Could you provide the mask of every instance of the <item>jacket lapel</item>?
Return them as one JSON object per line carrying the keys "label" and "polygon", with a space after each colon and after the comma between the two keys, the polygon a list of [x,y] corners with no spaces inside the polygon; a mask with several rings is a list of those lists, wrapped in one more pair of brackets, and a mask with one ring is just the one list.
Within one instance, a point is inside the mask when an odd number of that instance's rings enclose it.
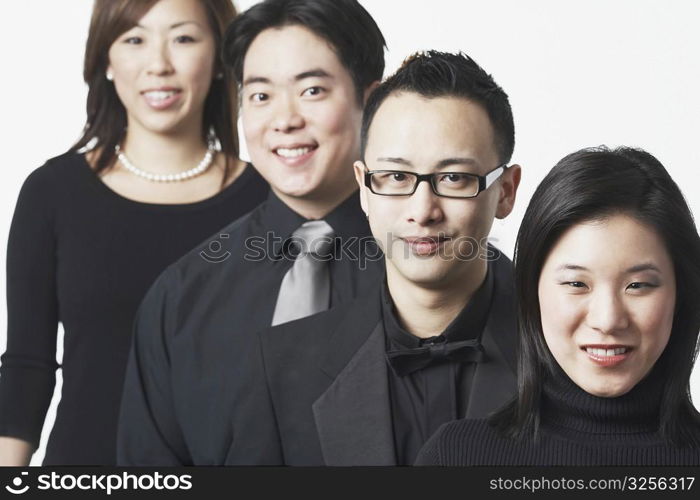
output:
{"label": "jacket lapel", "polygon": [[329,340],[322,363],[321,368],[333,381],[326,391],[313,403],[312,408],[325,464],[331,466],[396,465],[387,370],[385,358],[385,336],[381,318],[379,293],[371,293],[369,299],[358,301],[341,323]]}
{"label": "jacket lapel", "polygon": [[[320,368],[332,381],[330,386],[312,405],[314,417],[325,464],[332,466],[396,465],[387,367],[385,357],[385,338],[381,315],[381,290],[377,287],[368,296],[355,302],[328,340],[320,361]],[[466,418],[483,418],[506,403],[515,395],[517,387],[516,368],[517,330],[512,268],[512,262],[503,254],[490,263],[495,278],[493,299],[481,341],[487,356],[476,366]]]}
{"label": "jacket lapel", "polygon": [[517,390],[516,362],[518,337],[513,284],[512,263],[501,253],[496,260],[490,262],[491,271],[495,272],[494,293],[486,325],[482,334],[482,344],[485,354],[484,359],[477,365],[471,389],[466,418],[484,418],[508,402],[515,394]]}

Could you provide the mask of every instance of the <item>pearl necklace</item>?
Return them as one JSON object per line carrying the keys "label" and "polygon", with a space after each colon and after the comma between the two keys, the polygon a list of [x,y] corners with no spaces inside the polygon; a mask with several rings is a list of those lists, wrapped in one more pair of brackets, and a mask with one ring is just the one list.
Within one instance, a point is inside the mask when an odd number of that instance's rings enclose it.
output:
{"label": "pearl necklace", "polygon": [[175,174],[157,174],[142,170],[135,166],[131,162],[121,150],[119,145],[115,145],[115,152],[120,163],[130,172],[147,180],[154,182],[176,182],[190,179],[202,174],[211,166],[216,151],[213,144],[210,144],[204,157],[194,168]]}

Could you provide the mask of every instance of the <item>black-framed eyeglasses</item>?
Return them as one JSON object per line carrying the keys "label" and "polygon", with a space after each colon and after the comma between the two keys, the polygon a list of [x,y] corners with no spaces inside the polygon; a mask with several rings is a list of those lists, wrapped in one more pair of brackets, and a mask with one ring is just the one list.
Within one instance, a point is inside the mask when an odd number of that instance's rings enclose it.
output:
{"label": "black-framed eyeglasses", "polygon": [[438,196],[452,198],[474,198],[481,192],[489,188],[502,174],[508,168],[507,164],[501,164],[483,176],[475,174],[460,172],[440,172],[428,174],[418,174],[410,172],[395,170],[365,170],[364,182],[373,194],[385,196],[405,196],[412,195],[416,190],[419,183],[423,181],[429,181],[433,192]]}

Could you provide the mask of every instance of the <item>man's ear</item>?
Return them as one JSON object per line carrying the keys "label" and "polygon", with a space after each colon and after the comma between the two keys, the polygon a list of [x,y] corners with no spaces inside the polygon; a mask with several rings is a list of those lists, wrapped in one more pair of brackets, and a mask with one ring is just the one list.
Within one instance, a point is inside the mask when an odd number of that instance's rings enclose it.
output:
{"label": "man's ear", "polygon": [[372,92],[374,90],[379,86],[381,82],[377,80],[369,84],[365,90],[363,96],[363,107],[366,103],[369,96]]}
{"label": "man's ear", "polygon": [[366,216],[368,216],[367,191],[366,187],[364,184],[364,175],[366,168],[363,162],[358,160],[354,162],[353,167],[356,181],[359,187],[360,199],[361,207]]}
{"label": "man's ear", "polygon": [[498,204],[496,212],[496,218],[502,219],[508,216],[512,211],[515,203],[517,191],[521,180],[521,167],[517,164],[513,164],[503,173],[500,179],[500,192]]}

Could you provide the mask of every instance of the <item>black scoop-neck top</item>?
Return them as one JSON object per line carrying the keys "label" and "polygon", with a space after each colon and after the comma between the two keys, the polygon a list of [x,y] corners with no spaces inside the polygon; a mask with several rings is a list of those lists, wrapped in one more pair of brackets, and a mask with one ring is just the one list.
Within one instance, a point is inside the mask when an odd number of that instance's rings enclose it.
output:
{"label": "black scoop-neck top", "polygon": [[139,303],[152,283],[165,268],[207,238],[218,236],[217,231],[254,208],[267,197],[269,187],[251,165],[231,184],[212,197],[199,202],[182,204],[156,204],[133,201],[118,194],[104,184],[89,166],[83,154],[69,152],[50,160],[27,178],[20,192],[10,231],[7,260],[8,342],[0,370],[0,435],[21,438],[37,446],[47,410],[54,391],[57,347],[57,328],[60,321],[64,329],[62,369],[63,385],[55,422],[48,442],[44,464],[64,464],[107,465],[116,463],[116,433],[120,399],[132,334],[132,325]]}

